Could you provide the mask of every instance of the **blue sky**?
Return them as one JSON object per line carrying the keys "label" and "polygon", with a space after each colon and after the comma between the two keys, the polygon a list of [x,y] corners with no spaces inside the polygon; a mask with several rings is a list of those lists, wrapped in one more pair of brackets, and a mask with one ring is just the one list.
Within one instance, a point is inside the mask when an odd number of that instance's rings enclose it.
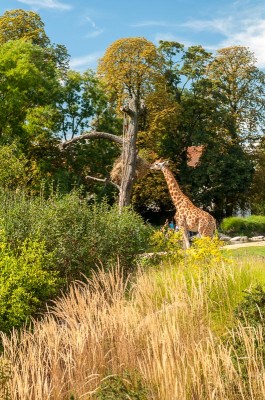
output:
{"label": "blue sky", "polygon": [[112,0],[0,0],[0,14],[2,15],[5,11],[20,8],[37,12],[41,16],[47,34],[53,43],[65,45],[71,57],[71,68],[76,70],[83,71],[88,68],[96,68],[98,58],[102,56],[109,45],[116,40],[125,37],[144,37],[156,44],[161,40],[172,40],[180,42],[187,46],[199,44],[213,52],[217,49],[233,45],[241,45],[249,47],[256,55],[258,68],[265,69],[265,0],[221,0],[132,0],[128,1]]}

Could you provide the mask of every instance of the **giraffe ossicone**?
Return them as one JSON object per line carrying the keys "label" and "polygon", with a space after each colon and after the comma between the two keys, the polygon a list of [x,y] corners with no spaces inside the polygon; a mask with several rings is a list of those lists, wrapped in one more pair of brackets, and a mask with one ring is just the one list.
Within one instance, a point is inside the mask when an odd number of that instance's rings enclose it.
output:
{"label": "giraffe ossicone", "polygon": [[178,226],[183,232],[184,246],[189,249],[190,245],[188,234],[188,231],[194,232],[198,232],[201,237],[206,236],[213,237],[216,227],[216,221],[209,213],[195,206],[191,201],[181,190],[172,172],[168,167],[169,161],[165,160],[165,161],[158,160],[150,166],[150,170],[161,170],[164,175],[169,191],[171,198],[176,209],[176,212],[174,218]]}

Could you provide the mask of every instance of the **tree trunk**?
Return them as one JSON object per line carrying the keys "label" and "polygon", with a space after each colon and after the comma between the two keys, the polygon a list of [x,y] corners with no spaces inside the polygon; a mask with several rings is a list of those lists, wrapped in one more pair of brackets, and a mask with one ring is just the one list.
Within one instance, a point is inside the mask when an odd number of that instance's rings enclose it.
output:
{"label": "tree trunk", "polygon": [[121,157],[122,162],[121,181],[120,186],[106,179],[101,179],[89,176],[86,178],[106,183],[111,183],[119,189],[119,201],[118,201],[120,212],[123,207],[130,205],[132,195],[132,191],[136,173],[137,159],[137,151],[136,144],[137,140],[139,116],[146,112],[145,103],[134,96],[126,105],[120,109],[125,113],[126,116],[125,120],[129,120],[128,126],[124,126],[123,137],[104,132],[93,131],[63,142],[59,144],[59,148],[62,150],[81,140],[88,140],[102,138],[110,140],[122,146]]}
{"label": "tree trunk", "polygon": [[124,206],[128,206],[130,203],[132,195],[133,183],[134,183],[136,166],[137,152],[136,144],[138,131],[138,123],[139,115],[140,111],[138,102],[136,98],[132,98],[129,102],[127,106],[122,107],[122,111],[126,113],[129,117],[130,121],[128,127],[124,131],[124,140],[122,152],[122,172],[120,188],[119,197],[119,207],[121,211]]}

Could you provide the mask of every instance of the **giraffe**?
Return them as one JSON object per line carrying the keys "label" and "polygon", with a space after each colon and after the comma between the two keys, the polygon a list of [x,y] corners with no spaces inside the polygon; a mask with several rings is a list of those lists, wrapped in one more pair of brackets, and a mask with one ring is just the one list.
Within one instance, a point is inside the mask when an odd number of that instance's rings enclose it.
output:
{"label": "giraffe", "polygon": [[189,199],[181,190],[177,182],[172,173],[168,167],[168,161],[162,161],[158,160],[151,165],[150,170],[160,170],[163,172],[169,191],[172,200],[176,209],[176,212],[174,218],[178,226],[183,232],[184,248],[190,248],[190,243],[188,237],[188,231],[198,232],[200,236],[206,236],[213,237],[216,227],[216,223],[214,218],[210,214],[203,210],[195,206]]}

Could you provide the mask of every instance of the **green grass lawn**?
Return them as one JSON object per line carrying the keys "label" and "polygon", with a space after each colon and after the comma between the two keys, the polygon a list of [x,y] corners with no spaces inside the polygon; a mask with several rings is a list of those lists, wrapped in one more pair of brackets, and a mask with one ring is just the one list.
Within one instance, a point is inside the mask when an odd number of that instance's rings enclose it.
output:
{"label": "green grass lawn", "polygon": [[226,254],[232,257],[251,257],[255,256],[260,257],[264,257],[264,264],[265,262],[265,246],[259,246],[255,247],[246,247],[235,249],[223,250],[227,253]]}

